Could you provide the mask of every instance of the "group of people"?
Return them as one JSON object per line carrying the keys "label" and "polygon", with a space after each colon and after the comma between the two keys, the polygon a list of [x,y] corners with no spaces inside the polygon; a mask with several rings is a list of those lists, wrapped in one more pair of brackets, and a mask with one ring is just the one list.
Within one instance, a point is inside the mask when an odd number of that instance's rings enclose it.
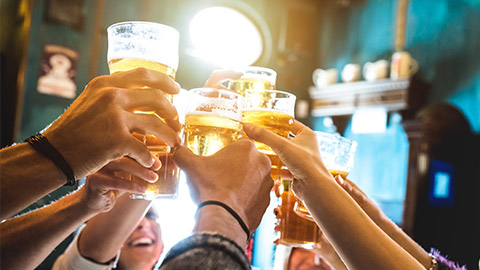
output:
{"label": "group of people", "polygon": [[[130,200],[128,193],[142,193],[146,187],[122,177],[125,173],[137,176],[148,182],[158,181],[156,172],[162,165],[132,133],[151,134],[175,148],[174,161],[187,175],[192,198],[199,206],[192,235],[176,244],[168,253],[159,267],[163,269],[250,269],[251,265],[245,254],[245,249],[252,232],[257,228],[268,205],[273,182],[270,176],[271,163],[267,156],[256,150],[253,140],[267,144],[275,151],[294,176],[293,189],[297,197],[303,201],[326,238],[328,252],[322,253],[325,267],[351,269],[462,269],[438,254],[430,254],[417,244],[392,222],[350,181],[338,176],[334,179],[322,161],[317,148],[315,132],[296,120],[292,127],[293,139],[281,137],[259,126],[245,123],[243,127],[248,139],[242,138],[210,156],[198,156],[182,145],[178,134],[181,128],[176,110],[163,94],[179,94],[180,86],[165,74],[147,69],[140,69],[95,78],[88,84],[83,92],[59,118],[41,133],[41,143],[33,141],[16,144],[1,150],[0,252],[2,269],[32,269],[39,265],[60,242],[79,227],[83,227],[65,253],[58,258],[53,269],[153,269],[157,263],[163,248],[156,212],[148,200]],[[75,179],[86,177],[86,183],[81,188],[46,207],[15,217],[16,213],[47,194],[72,180],[72,172]],[[229,71],[213,72],[205,86],[220,87],[221,80],[238,78],[241,74]],[[133,113],[134,109],[156,112],[164,121],[153,115]],[[47,143],[48,152],[38,148],[39,144],[44,148]]]}

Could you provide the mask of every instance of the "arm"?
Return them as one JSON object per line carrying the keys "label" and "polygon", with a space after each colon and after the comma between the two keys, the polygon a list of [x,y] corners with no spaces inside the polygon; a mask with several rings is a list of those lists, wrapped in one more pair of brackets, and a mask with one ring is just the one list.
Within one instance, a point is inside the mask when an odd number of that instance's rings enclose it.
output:
{"label": "arm", "polygon": [[318,150],[314,132],[298,122],[294,122],[293,131],[296,135],[295,139],[289,140],[252,124],[244,124],[244,130],[250,138],[267,144],[275,151],[290,170],[294,176],[293,188],[297,196],[304,201],[308,209],[317,223],[349,269],[424,269],[422,265],[376,225],[344,190],[336,184],[333,178],[321,160]]}
{"label": "arm", "polygon": [[[192,199],[197,203],[212,200],[223,202],[234,210],[246,224],[250,232],[254,231],[258,226],[269,203],[269,193],[273,185],[270,175],[271,164],[266,155],[259,153],[252,142],[245,138],[233,143],[211,156],[204,157],[195,155],[185,147],[179,147],[174,156],[175,162],[187,173]],[[180,242],[170,251],[160,269],[174,269],[173,267],[181,265],[185,268],[193,268],[201,265],[203,269],[250,269],[249,262],[245,255],[245,251],[247,236],[236,219],[224,208],[216,205],[206,205],[198,210],[193,236]]]}
{"label": "arm", "polygon": [[13,215],[38,199],[46,195],[57,188],[65,184],[66,178],[62,171],[56,167],[54,163],[44,156],[39,153],[26,143],[22,143],[0,150],[0,182],[0,196],[1,200],[0,205],[0,220],[3,220]]}
{"label": "arm", "polygon": [[96,213],[85,207],[81,200],[83,189],[67,196],[48,206],[19,217],[6,221],[0,225],[0,233],[2,238],[0,251],[2,263],[2,269],[32,269],[42,262],[55,247],[81,224]]}
{"label": "arm", "polygon": [[410,254],[420,262],[427,270],[431,264],[431,258],[429,254],[400,228],[385,215],[363,191],[351,181],[347,179],[343,179],[338,175],[335,179],[340,186],[348,193],[374,222],[389,236]]}
{"label": "arm", "polygon": [[112,210],[106,213],[102,213],[89,220],[87,224],[80,234],[78,241],[78,248],[79,252],[83,257],[88,258],[96,262],[105,263],[109,261],[116,256],[121,247],[125,241],[138,224],[141,219],[152,202],[147,200],[130,199],[127,193],[120,197],[115,206]]}
{"label": "arm", "polygon": [[[111,210],[116,201],[116,196],[122,192],[144,192],[145,187],[127,180],[120,179],[110,175],[98,173],[95,177],[88,177],[85,185],[79,190],[48,206],[16,218],[8,220],[0,224],[0,233],[2,241],[0,243],[0,258],[2,262],[2,269],[32,269],[44,260],[54,248],[67,236],[71,233],[81,224],[98,213]],[[148,174],[150,170],[138,164],[138,168],[144,172],[142,176]],[[102,172],[114,167],[114,162],[103,168]],[[154,164],[159,164],[158,159]]]}
{"label": "arm", "polygon": [[[43,134],[54,147],[65,159],[72,169],[76,178],[80,178],[97,171],[108,163],[125,155],[129,156],[147,168],[152,166],[153,160],[145,145],[132,136],[132,132],[140,132],[157,136],[171,146],[181,143],[176,132],[180,130],[180,126],[175,108],[164,98],[164,93],[177,94],[180,86],[163,73],[141,68],[113,75],[97,77],[90,82],[82,93],[72,104]],[[35,151],[30,145],[23,143],[0,150],[0,179],[1,183],[0,196],[0,220],[8,218],[50,192],[66,183],[66,178],[60,170],[49,160]],[[154,111],[165,119],[166,123],[154,115],[136,114],[131,113],[135,109],[140,109],[148,111]],[[150,88],[137,90],[146,86]]]}

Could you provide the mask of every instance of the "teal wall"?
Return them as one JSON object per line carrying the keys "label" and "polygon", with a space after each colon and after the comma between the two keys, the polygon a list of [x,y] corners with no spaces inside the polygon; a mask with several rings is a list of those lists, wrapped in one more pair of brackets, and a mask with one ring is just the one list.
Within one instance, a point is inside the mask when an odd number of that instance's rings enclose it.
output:
{"label": "teal wall", "polygon": [[[466,116],[474,132],[480,133],[480,0],[440,0],[436,1],[420,0],[409,2],[405,49],[419,62],[419,70],[415,77],[431,85],[428,101],[428,105],[444,102],[450,102],[459,108]],[[357,63],[362,65],[366,62],[381,59],[390,59],[393,52],[397,1],[371,0],[367,1],[352,1],[352,7],[342,8],[332,3],[326,4],[321,21],[320,45],[318,63],[319,67],[342,69],[346,63]],[[352,134],[349,124],[344,135],[357,141],[359,145],[355,160],[355,166],[349,177],[354,181],[374,199],[393,221],[401,224],[402,206],[405,191],[408,154],[408,143],[405,133],[398,121],[389,121],[387,132],[380,134]],[[319,130],[324,129],[323,118],[314,118],[313,127]]]}
{"label": "teal wall", "polygon": [[77,65],[76,85],[77,89],[77,96],[81,93],[88,81],[90,54],[92,43],[95,15],[96,0],[84,0],[84,24],[82,30],[76,30],[69,26],[50,23],[45,21],[45,10],[47,1],[43,0],[38,0],[34,2],[29,42],[27,66],[25,73],[25,81],[23,97],[23,105],[21,119],[21,125],[16,140],[22,140],[40,131],[62,114],[66,108],[70,105],[73,99],[62,98],[43,94],[37,92],[37,83],[40,71],[40,62],[42,55],[44,45],[49,44],[57,45],[69,48],[78,52],[79,58]]}

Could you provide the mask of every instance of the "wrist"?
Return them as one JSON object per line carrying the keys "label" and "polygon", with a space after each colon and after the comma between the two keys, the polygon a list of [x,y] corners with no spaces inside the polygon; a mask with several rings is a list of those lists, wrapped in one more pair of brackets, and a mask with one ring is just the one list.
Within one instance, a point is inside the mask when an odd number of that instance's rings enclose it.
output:
{"label": "wrist", "polygon": [[247,235],[238,221],[234,216],[221,206],[212,204],[210,205],[206,205],[198,209],[196,219],[196,224],[194,228],[194,232],[214,232],[226,237],[232,240],[242,247],[246,247],[247,239]]}
{"label": "wrist", "polygon": [[95,209],[91,207],[86,203],[87,197],[86,185],[83,185],[78,191],[72,194],[72,196],[75,196],[75,206],[78,212],[82,215],[88,216],[90,220],[90,218],[100,213],[104,209]]}

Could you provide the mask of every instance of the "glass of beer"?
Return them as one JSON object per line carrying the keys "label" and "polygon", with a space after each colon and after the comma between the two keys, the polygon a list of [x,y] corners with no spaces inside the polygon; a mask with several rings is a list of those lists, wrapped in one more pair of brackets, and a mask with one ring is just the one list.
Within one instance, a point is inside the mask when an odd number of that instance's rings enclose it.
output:
{"label": "glass of beer", "polygon": [[239,79],[235,80],[226,80],[226,88],[233,90],[244,96],[246,91],[251,89],[256,90],[265,90],[263,89],[271,90],[275,89],[275,86],[277,74],[274,70],[268,68],[252,66],[247,66],[249,67],[235,69],[235,71],[242,72],[243,74]]}
{"label": "glass of beer", "polygon": [[241,95],[231,91],[212,88],[197,88],[189,91],[190,96],[185,117],[185,124],[184,129],[185,143],[192,152],[198,155],[205,156],[212,155],[227,145],[237,140],[241,137],[242,129],[241,119],[242,101],[243,97]]}
{"label": "glass of beer", "polygon": [[[301,247],[306,248],[314,248],[319,246],[322,233],[314,221],[312,217],[302,202],[296,198],[291,189],[292,181],[283,179],[279,191],[281,195],[280,209],[282,214],[278,222],[279,226],[280,236],[279,243],[284,245]],[[322,159],[334,177],[339,174],[345,178],[353,167],[354,154],[358,143],[337,135],[321,132],[316,132],[317,141]]]}
{"label": "glass of beer", "polygon": [[[356,142],[340,136],[336,134],[334,134],[316,131],[316,137],[321,157],[324,163],[334,178],[338,175],[345,179],[353,167],[355,154],[357,146]],[[298,215],[308,219],[314,220],[304,205],[301,200],[297,200],[294,210]]]}
{"label": "glass of beer", "polygon": [[[294,112],[296,96],[287,92],[276,90],[257,90],[249,89],[245,93],[242,116],[242,121],[246,123],[252,123],[258,125],[286,138],[289,136],[294,119]],[[262,143],[255,142],[257,149],[261,152],[266,154],[270,159],[272,163],[272,169],[271,173],[274,180],[278,180],[283,175],[289,175],[288,169],[283,164],[280,159],[270,147]]]}
{"label": "glass of beer", "polygon": [[[107,30],[108,38],[108,48],[107,57],[110,74],[126,71],[141,67],[162,72],[175,80],[176,71],[178,67],[178,54],[179,32],[170,26],[149,22],[130,21],[132,22],[122,22],[111,25]],[[151,135],[133,133],[135,137],[146,144],[150,152],[159,158],[162,163],[162,167],[157,173],[159,177],[155,183],[148,183],[146,192],[143,194],[131,194],[132,198],[152,199],[159,198],[175,198],[177,194],[179,174],[179,169],[172,160],[172,149],[162,141]],[[138,177],[132,176],[131,181],[147,183]],[[154,112],[138,111],[134,113],[156,114]],[[173,96],[165,94],[166,98],[172,103]]]}
{"label": "glass of beer", "polygon": [[281,179],[281,183],[279,187],[280,198],[278,206],[281,214],[277,221],[279,233],[279,244],[295,247],[299,247],[309,249],[317,248],[320,247],[321,239],[323,236],[322,232],[314,221],[301,217],[293,210],[296,203],[297,199],[292,190],[292,179]]}

